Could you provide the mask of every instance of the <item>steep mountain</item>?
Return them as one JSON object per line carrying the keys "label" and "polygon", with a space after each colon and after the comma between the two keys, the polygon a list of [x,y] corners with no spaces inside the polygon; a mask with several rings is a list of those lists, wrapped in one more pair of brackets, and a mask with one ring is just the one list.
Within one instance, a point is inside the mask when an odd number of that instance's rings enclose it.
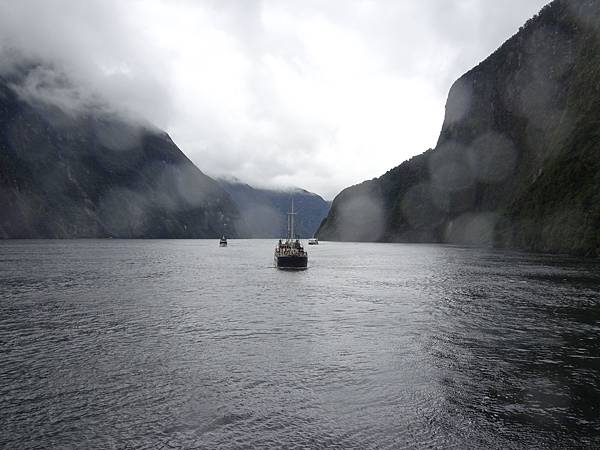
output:
{"label": "steep mountain", "polygon": [[[87,107],[76,110],[65,102],[58,101],[68,82],[60,77],[54,78],[50,87],[40,73],[49,70],[40,65],[28,65],[0,76],[0,212],[0,238],[70,238],[83,237],[156,238],[182,238],[215,237],[222,233],[223,223],[234,224],[238,218],[237,209],[227,193],[213,180],[204,174],[183,154],[166,133],[99,108]],[[230,225],[230,234],[235,235],[237,231]]]}
{"label": "steep mountain", "polygon": [[263,238],[274,238],[285,237],[287,232],[287,213],[290,209],[292,195],[297,213],[295,220],[295,233],[303,238],[312,237],[329,210],[329,203],[318,195],[302,189],[286,190],[275,190],[254,188],[237,180],[230,180],[220,179],[219,183],[230,195],[236,204],[240,212],[240,219],[237,223],[237,228],[241,235],[248,237]]}
{"label": "steep mountain", "polygon": [[600,19],[600,1],[555,0],[533,18],[493,54],[454,83],[448,97],[444,122],[436,147],[407,161],[378,178],[344,190],[334,200],[330,213],[317,232],[320,239],[410,242],[440,242],[517,248],[536,251],[600,255]]}

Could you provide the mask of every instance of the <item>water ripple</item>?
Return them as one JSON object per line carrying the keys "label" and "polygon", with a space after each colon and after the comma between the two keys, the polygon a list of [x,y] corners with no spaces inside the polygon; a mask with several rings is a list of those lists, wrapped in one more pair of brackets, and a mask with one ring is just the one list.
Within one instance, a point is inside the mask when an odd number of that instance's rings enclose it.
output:
{"label": "water ripple", "polygon": [[597,261],[441,246],[325,243],[311,250],[311,269],[298,274],[272,270],[272,241],[233,241],[223,250],[212,241],[18,241],[0,242],[0,398],[2,402],[0,448],[360,448],[461,448],[600,447],[600,267]]}

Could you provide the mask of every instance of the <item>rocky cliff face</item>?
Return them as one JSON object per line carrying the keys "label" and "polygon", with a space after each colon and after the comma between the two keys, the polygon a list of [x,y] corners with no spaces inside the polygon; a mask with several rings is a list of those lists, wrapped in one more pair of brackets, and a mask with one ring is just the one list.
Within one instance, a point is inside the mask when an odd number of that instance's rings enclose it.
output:
{"label": "rocky cliff face", "polygon": [[[222,231],[224,223],[234,224],[238,217],[237,209],[230,198],[216,182],[202,173],[178,148],[164,132],[105,111],[90,109],[74,111],[39,96],[28,96],[22,88],[30,70],[36,70],[35,65],[0,77],[0,238],[73,238],[77,237],[174,238],[217,237]],[[230,225],[230,235],[236,233]]]}
{"label": "rocky cliff face", "polygon": [[238,207],[240,214],[236,227],[242,236],[252,238],[278,238],[287,236],[287,213],[290,209],[292,195],[294,199],[295,209],[298,213],[295,220],[295,233],[302,238],[308,238],[312,237],[329,210],[329,203],[318,195],[301,189],[296,189],[292,191],[286,191],[255,188],[239,181],[219,180],[220,184],[230,195]]}
{"label": "rocky cliff face", "polygon": [[544,9],[492,55],[457,81],[449,92],[444,123],[436,147],[398,166],[381,177],[347,189],[334,200],[330,213],[317,233],[321,239],[415,242],[439,242],[510,247],[539,251],[600,255],[600,136],[597,126],[600,116],[600,1],[556,0]]}

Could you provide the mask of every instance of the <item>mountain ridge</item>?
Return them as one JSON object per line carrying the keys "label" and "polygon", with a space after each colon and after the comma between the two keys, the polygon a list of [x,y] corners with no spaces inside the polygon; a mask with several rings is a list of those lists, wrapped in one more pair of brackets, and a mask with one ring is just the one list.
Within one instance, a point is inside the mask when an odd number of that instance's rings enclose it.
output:
{"label": "mountain ridge", "polygon": [[[72,97],[64,96],[66,79],[60,75],[31,86],[24,84],[38,64],[14,69],[9,75],[0,75],[0,207],[3,212],[0,222],[0,238],[80,238],[84,237],[151,238],[182,238],[215,237],[221,234],[224,223],[236,223],[238,212],[231,199],[214,180],[202,173],[181,151],[166,133],[148,125],[132,121],[113,112],[85,105],[80,109],[69,109],[66,103],[79,100],[77,93]],[[33,96],[25,96],[19,87],[29,88]],[[63,95],[64,102],[54,102],[53,95]],[[238,235],[232,225],[230,234]]]}
{"label": "mountain ridge", "polygon": [[226,192],[232,197],[240,212],[240,216],[236,226],[242,235],[253,238],[278,238],[285,237],[287,233],[287,215],[293,198],[297,213],[295,223],[296,234],[302,238],[309,238],[313,236],[329,209],[329,202],[325,201],[321,196],[301,188],[294,187],[279,189],[271,189],[254,187],[238,179],[216,179]]}
{"label": "mountain ridge", "polygon": [[318,230],[319,239],[400,242],[438,242],[516,248],[525,250],[597,256],[600,252],[600,211],[597,206],[600,192],[598,138],[594,125],[600,116],[599,74],[600,48],[598,43],[600,10],[598,2],[581,2],[554,0],[492,54],[457,80],[449,91],[444,121],[436,147],[401,164],[380,177],[346,189],[335,198],[330,213]]}

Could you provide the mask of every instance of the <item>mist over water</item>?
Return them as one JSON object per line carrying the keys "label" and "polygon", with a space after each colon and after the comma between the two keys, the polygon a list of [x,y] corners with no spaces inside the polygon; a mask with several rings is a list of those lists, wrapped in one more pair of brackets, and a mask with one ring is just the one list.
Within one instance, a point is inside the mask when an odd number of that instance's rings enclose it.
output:
{"label": "mist over water", "polygon": [[600,309],[600,269],[598,261],[431,245],[325,243],[309,249],[309,270],[296,274],[273,269],[273,240],[231,241],[226,249],[213,240],[163,241],[92,240],[88,241],[0,241],[0,422],[0,448],[92,447],[197,448],[303,447],[354,448],[445,448],[594,447],[600,446]]}

